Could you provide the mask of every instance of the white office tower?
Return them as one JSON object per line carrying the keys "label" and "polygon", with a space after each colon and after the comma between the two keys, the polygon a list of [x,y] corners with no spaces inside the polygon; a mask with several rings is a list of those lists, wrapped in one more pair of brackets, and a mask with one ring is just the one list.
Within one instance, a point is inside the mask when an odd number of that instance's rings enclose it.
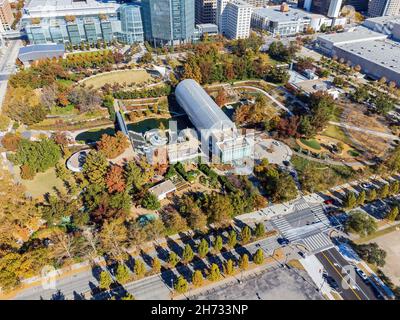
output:
{"label": "white office tower", "polygon": [[327,16],[331,18],[336,18],[340,15],[340,11],[342,6],[342,0],[331,0],[330,5],[329,7]]}
{"label": "white office tower", "polygon": [[[252,10],[252,6],[243,0],[231,0],[226,3],[224,10],[221,11],[220,20],[221,21],[220,28],[220,32],[230,39],[241,39],[248,38],[250,34],[250,27]],[[221,1],[221,8],[223,8],[223,0]]]}

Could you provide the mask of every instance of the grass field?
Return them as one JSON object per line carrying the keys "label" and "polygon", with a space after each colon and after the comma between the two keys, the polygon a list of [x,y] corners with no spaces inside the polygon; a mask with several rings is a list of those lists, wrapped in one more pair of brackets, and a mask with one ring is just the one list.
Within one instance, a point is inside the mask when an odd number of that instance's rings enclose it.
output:
{"label": "grass field", "polygon": [[301,142],[305,145],[313,149],[317,150],[321,150],[321,146],[318,141],[317,141],[314,139],[300,139]]}
{"label": "grass field", "polygon": [[22,184],[26,187],[28,193],[32,195],[32,197],[37,198],[41,197],[47,193],[55,193],[54,186],[59,190],[65,190],[64,184],[60,179],[56,177],[55,170],[56,169],[52,168],[43,173],[38,173],[33,180],[22,180]]}
{"label": "grass field", "polygon": [[321,134],[341,141],[347,144],[351,145],[351,141],[350,139],[344,132],[340,127],[333,125],[328,125],[324,131]]}
{"label": "grass field", "polygon": [[143,83],[151,79],[151,76],[144,70],[120,70],[122,71],[113,72],[97,75],[89,79],[82,81],[88,86],[92,86],[96,89],[100,88],[104,85],[108,83],[108,84],[119,83],[121,86],[124,82],[128,86],[134,83]]}

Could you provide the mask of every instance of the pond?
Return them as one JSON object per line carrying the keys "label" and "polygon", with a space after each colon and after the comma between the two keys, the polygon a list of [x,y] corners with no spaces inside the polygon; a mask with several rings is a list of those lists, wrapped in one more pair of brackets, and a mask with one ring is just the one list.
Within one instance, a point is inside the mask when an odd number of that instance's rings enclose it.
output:
{"label": "pond", "polygon": [[[164,126],[167,130],[169,126],[169,121],[173,120],[177,121],[178,131],[189,127],[193,127],[190,121],[186,115],[169,118],[157,118],[146,119],[135,123],[127,124],[128,130],[140,133],[144,133],[152,129],[159,128],[162,122]],[[115,134],[114,127],[107,127],[109,128],[95,129],[86,131],[81,133],[76,136],[76,141],[83,141],[86,143],[92,143],[100,140],[101,136],[104,134],[112,135]]]}

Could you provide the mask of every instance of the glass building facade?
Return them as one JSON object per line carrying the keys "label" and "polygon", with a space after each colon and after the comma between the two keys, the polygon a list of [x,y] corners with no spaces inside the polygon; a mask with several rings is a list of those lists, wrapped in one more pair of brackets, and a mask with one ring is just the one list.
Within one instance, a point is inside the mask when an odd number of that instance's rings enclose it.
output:
{"label": "glass building facade", "polygon": [[174,44],[191,41],[195,30],[195,5],[194,0],[142,0],[142,14],[144,21],[144,29],[145,39],[150,42],[152,42],[156,45],[161,44]]}
{"label": "glass building facade", "polygon": [[140,7],[135,5],[122,5],[119,10],[119,18],[121,22],[121,31],[118,35],[119,41],[130,44],[137,42],[144,42],[144,35],[141,14]]}
{"label": "glass building facade", "polygon": [[34,19],[28,14],[24,15],[21,21],[31,44],[56,43],[69,43],[73,45],[78,45],[83,42],[88,43],[95,43],[99,40],[107,42],[117,39],[124,43],[131,44],[135,42],[143,42],[144,38],[140,6],[127,4],[121,5],[116,5],[106,13],[103,13],[102,8],[86,12],[81,10],[73,15],[67,15],[65,11],[55,11],[53,16],[45,14],[41,17],[34,16]]}

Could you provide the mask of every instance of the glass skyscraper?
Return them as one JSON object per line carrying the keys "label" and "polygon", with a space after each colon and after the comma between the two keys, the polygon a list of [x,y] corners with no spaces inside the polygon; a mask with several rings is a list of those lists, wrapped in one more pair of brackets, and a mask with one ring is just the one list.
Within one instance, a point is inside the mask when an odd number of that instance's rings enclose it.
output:
{"label": "glass skyscraper", "polygon": [[195,5],[194,0],[142,0],[142,14],[144,22],[144,32],[146,40],[155,44],[155,45],[176,44],[191,41],[195,31]]}
{"label": "glass skyscraper", "polygon": [[131,44],[137,42],[144,42],[144,37],[142,21],[140,7],[135,5],[128,5],[124,4],[119,9],[119,18],[121,22],[121,31],[118,35],[118,40],[124,43]]}

